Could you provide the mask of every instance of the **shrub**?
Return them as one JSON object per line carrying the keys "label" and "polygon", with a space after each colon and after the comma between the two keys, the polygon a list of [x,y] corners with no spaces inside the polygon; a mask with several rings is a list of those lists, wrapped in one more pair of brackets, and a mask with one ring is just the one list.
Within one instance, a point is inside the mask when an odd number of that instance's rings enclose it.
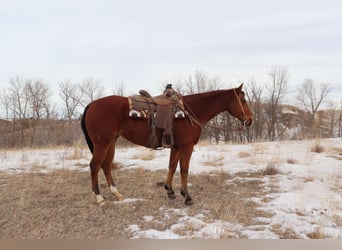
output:
{"label": "shrub", "polygon": [[315,144],[313,147],[312,145],[311,152],[320,153],[324,152],[324,147],[323,146],[319,144]]}
{"label": "shrub", "polygon": [[279,170],[276,167],[276,166],[275,162],[271,161],[269,162],[268,163],[264,171],[263,172],[264,175],[275,175],[279,174]]}

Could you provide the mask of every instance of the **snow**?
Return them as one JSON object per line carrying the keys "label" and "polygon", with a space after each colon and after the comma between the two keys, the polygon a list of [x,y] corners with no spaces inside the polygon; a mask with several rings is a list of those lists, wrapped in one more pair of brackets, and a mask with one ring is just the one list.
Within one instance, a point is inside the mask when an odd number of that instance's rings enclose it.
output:
{"label": "snow", "polygon": [[[179,220],[164,231],[159,231],[154,228],[143,230],[137,225],[130,225],[125,229],[131,233],[133,238],[166,239],[191,239],[195,238],[208,239],[233,238],[266,239],[278,239],[279,237],[275,229],[284,232],[289,229],[294,232],[296,237],[306,239],[310,233],[321,233],[325,238],[342,239],[342,154],[342,139],[322,139],[321,140],[289,141],[235,145],[231,144],[209,145],[197,145],[193,154],[190,167],[190,175],[194,175],[218,170],[226,172],[233,176],[228,182],[243,181],[250,181],[251,179],[233,175],[240,172],[250,172],[262,170],[271,164],[280,172],[275,176],[265,175],[262,179],[268,199],[254,198],[251,199],[259,205],[258,209],[271,213],[273,217],[269,218],[259,217],[254,219],[256,226],[247,226],[220,220],[205,222],[206,210],[194,216],[188,216],[187,209],[168,209],[164,207],[159,208],[166,217],[177,213]],[[88,167],[90,156],[88,149],[58,148],[34,150],[30,149],[16,150],[0,150],[0,157],[1,163],[0,171],[13,174],[32,172],[46,172],[61,169],[70,169],[74,171],[89,171]],[[150,171],[165,170],[169,155],[169,150],[161,150],[153,151],[140,147],[118,148],[115,161],[121,163],[126,163],[120,167],[123,171],[136,168],[143,168]],[[125,203],[144,202],[144,200],[131,197],[127,197],[124,201],[115,204]],[[325,148],[322,153],[311,152],[312,147],[318,144]],[[147,214],[142,219],[147,222],[156,220]],[[271,191],[269,183],[277,185],[277,192]],[[153,160],[147,160],[143,157],[151,156]],[[278,178],[276,183],[273,178]]]}

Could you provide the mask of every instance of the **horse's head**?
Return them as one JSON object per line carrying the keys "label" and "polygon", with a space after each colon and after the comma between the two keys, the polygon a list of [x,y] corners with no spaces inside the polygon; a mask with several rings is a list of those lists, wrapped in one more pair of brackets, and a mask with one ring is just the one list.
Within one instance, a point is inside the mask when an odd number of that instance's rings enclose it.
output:
{"label": "horse's head", "polygon": [[242,90],[243,83],[237,88],[233,89],[233,97],[231,101],[230,100],[228,109],[229,113],[241,121],[244,127],[247,127],[251,125],[253,116],[252,114],[245,98],[245,94]]}

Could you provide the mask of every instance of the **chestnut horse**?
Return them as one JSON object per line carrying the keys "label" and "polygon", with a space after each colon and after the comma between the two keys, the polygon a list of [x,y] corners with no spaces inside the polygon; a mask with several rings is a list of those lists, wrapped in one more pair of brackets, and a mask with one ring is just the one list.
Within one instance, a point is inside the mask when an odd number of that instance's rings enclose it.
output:
{"label": "chestnut horse", "polygon": [[[136,119],[129,117],[129,105],[127,97],[117,96],[112,95],[96,100],[89,104],[85,109],[81,122],[82,127],[87,143],[92,154],[92,158],[90,164],[92,185],[92,189],[96,196],[97,204],[104,204],[104,199],[100,193],[98,182],[98,173],[101,168],[103,169],[110,191],[122,201],[123,197],[119,192],[114,183],[111,172],[117,138],[121,136],[138,145],[148,147],[147,142],[151,132],[151,128],[145,119]],[[192,199],[188,191],[187,183],[189,164],[194,147],[200,137],[202,126],[221,112],[227,111],[242,122],[243,126],[250,126],[252,122],[252,114],[247,104],[241,84],[238,88],[223,90],[212,91],[208,92],[183,96],[183,102],[186,110],[192,118],[174,119],[173,125],[174,145],[170,153],[168,174],[164,186],[170,199],[174,199],[175,195],[172,185],[172,180],[178,164],[180,162],[181,186],[181,193],[185,198],[185,205],[192,205]],[[161,147],[162,135],[162,131],[157,128],[157,134]]]}

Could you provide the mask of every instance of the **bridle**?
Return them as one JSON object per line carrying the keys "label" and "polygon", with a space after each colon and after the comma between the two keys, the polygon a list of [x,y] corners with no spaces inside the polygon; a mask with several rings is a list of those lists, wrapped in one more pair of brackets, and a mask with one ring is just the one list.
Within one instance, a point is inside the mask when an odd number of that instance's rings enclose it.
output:
{"label": "bridle", "polygon": [[[183,111],[184,111],[186,115],[189,119],[191,123],[195,123],[196,124],[201,128],[207,130],[207,132],[211,132],[205,127],[215,128],[214,127],[207,125],[205,125],[202,123],[200,121],[192,111],[190,107],[184,102],[184,106],[189,110],[189,112],[184,109]],[[244,115],[242,121],[243,126],[239,128],[236,128],[228,129],[230,131],[237,131],[242,132],[244,128],[247,128],[247,123],[246,125],[247,120],[247,116],[240,99],[236,91],[236,89],[233,89],[235,96],[236,97],[243,114]],[[223,129],[226,130],[228,130],[227,129]],[[215,129],[217,129],[216,127]]]}
{"label": "bridle", "polygon": [[247,116],[244,108],[243,107],[243,106],[238,94],[237,95],[236,89],[234,89],[234,93],[236,98],[238,102],[240,107],[243,114],[243,120],[242,118],[243,127],[247,128],[245,127],[247,127],[246,120],[247,122]]}

